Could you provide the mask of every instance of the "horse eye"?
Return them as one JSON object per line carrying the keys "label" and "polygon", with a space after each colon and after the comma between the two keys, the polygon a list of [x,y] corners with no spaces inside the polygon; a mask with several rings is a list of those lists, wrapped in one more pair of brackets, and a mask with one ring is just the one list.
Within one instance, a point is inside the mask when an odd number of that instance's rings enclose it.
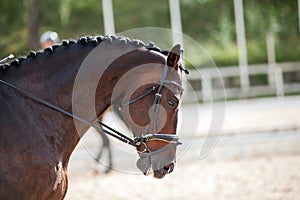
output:
{"label": "horse eye", "polygon": [[177,106],[176,102],[172,100],[169,100],[167,101],[170,107],[172,108],[176,108]]}

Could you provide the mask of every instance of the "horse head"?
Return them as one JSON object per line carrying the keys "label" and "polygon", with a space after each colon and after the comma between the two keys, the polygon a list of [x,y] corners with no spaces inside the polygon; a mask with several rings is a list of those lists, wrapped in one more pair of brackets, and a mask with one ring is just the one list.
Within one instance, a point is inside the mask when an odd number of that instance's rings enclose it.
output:
{"label": "horse head", "polygon": [[[155,178],[162,178],[167,174],[173,171],[176,160],[176,147],[179,143],[176,135],[178,118],[178,112],[182,97],[183,90],[182,85],[181,71],[183,70],[181,63],[182,52],[179,45],[175,45],[167,54],[149,51],[159,60],[151,61],[134,68],[133,72],[129,72],[123,77],[124,81],[120,87],[126,86],[128,92],[122,98],[121,102],[118,103],[118,109],[124,121],[131,129],[137,141],[137,151],[140,156],[136,166],[146,175],[152,170]],[[131,79],[131,84],[127,83]]]}

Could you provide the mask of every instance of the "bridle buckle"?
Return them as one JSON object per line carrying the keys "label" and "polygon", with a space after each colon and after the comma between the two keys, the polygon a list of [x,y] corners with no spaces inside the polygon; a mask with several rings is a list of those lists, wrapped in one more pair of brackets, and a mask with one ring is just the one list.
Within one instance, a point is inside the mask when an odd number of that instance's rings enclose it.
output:
{"label": "bridle buckle", "polygon": [[148,147],[146,143],[144,142],[139,142],[136,148],[138,153],[141,154],[148,152]]}
{"label": "bridle buckle", "polygon": [[161,98],[162,94],[158,93],[157,94],[156,92],[155,97]]}

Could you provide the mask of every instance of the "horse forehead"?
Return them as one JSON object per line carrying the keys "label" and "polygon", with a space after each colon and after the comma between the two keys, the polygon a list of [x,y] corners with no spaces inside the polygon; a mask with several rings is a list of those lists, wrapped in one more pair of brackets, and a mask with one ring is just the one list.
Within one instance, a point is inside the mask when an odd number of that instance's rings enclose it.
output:
{"label": "horse forehead", "polygon": [[[160,80],[162,76],[163,72],[165,66],[162,64],[156,64],[152,63],[154,64],[148,64],[152,66],[149,66],[141,67],[140,80],[141,81],[145,83],[146,82],[159,83]],[[171,68],[169,68],[167,72],[167,77],[166,75],[165,80],[168,80],[177,83],[177,85],[181,86],[182,84],[181,75],[178,71]]]}
{"label": "horse forehead", "polygon": [[[157,65],[154,67],[153,66],[152,74],[154,69],[155,70],[157,71],[159,75],[161,75],[165,65],[166,65],[167,59],[168,56],[156,51],[152,50],[138,49],[139,52],[145,52],[145,51],[150,53],[153,57],[150,58],[153,59],[153,63],[151,64]],[[181,84],[181,75],[180,70],[175,70],[170,67],[168,71],[167,78],[168,78],[180,84]],[[156,67],[160,69],[155,69]],[[154,64],[155,63],[157,63],[157,64]],[[160,63],[159,65],[158,63]]]}

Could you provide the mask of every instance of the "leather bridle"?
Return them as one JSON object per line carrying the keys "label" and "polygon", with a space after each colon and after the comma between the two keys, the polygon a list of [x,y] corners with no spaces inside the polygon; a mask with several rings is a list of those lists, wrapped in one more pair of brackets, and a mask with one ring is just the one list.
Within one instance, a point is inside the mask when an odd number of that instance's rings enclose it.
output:
{"label": "leather bridle", "polygon": [[[161,99],[162,94],[162,89],[165,84],[170,84],[174,85],[179,88],[183,91],[183,88],[179,84],[174,81],[170,80],[166,80],[167,75],[169,70],[167,65],[165,64],[160,80],[157,87],[152,87],[148,90],[134,99],[122,104],[120,107],[120,109],[133,103],[134,103],[150,94],[156,90],[153,106],[151,110],[148,118],[148,122],[141,136],[137,136],[132,139],[124,134],[117,131],[99,120],[97,120],[98,124],[92,123],[65,110],[24,90],[3,80],[0,79],[0,83],[19,92],[25,96],[39,103],[65,115],[79,121],[84,124],[94,128],[97,130],[105,133],[120,140],[121,141],[130,145],[136,147],[138,152],[141,157],[148,157],[158,153],[170,150],[181,144],[182,143],[178,142],[179,138],[177,135],[169,134],[155,134],[156,125],[158,118],[159,106]],[[161,148],[157,149],[151,149],[148,144],[152,141],[160,141],[167,144]],[[149,132],[149,127],[153,119],[153,127],[151,135]]]}
{"label": "leather bridle", "polygon": [[[151,156],[151,155],[166,151],[176,147],[182,143],[178,142],[179,138],[177,135],[171,134],[156,134],[155,132],[156,130],[159,111],[159,107],[162,95],[162,89],[165,84],[169,84],[174,85],[178,88],[183,92],[183,88],[179,84],[174,81],[170,80],[166,80],[167,75],[170,68],[165,64],[159,81],[158,86],[154,86],[149,89],[145,92],[133,99],[120,105],[119,108],[120,111],[125,107],[130,105],[145,97],[150,94],[156,90],[156,91],[152,108],[150,111],[150,115],[148,116],[148,120],[146,125],[143,131],[141,136],[137,136],[134,138],[136,147],[138,152],[141,157]],[[168,144],[163,147],[159,149],[150,149],[148,143],[151,143],[151,141],[158,141]],[[150,130],[150,124],[153,123],[152,130]]]}

